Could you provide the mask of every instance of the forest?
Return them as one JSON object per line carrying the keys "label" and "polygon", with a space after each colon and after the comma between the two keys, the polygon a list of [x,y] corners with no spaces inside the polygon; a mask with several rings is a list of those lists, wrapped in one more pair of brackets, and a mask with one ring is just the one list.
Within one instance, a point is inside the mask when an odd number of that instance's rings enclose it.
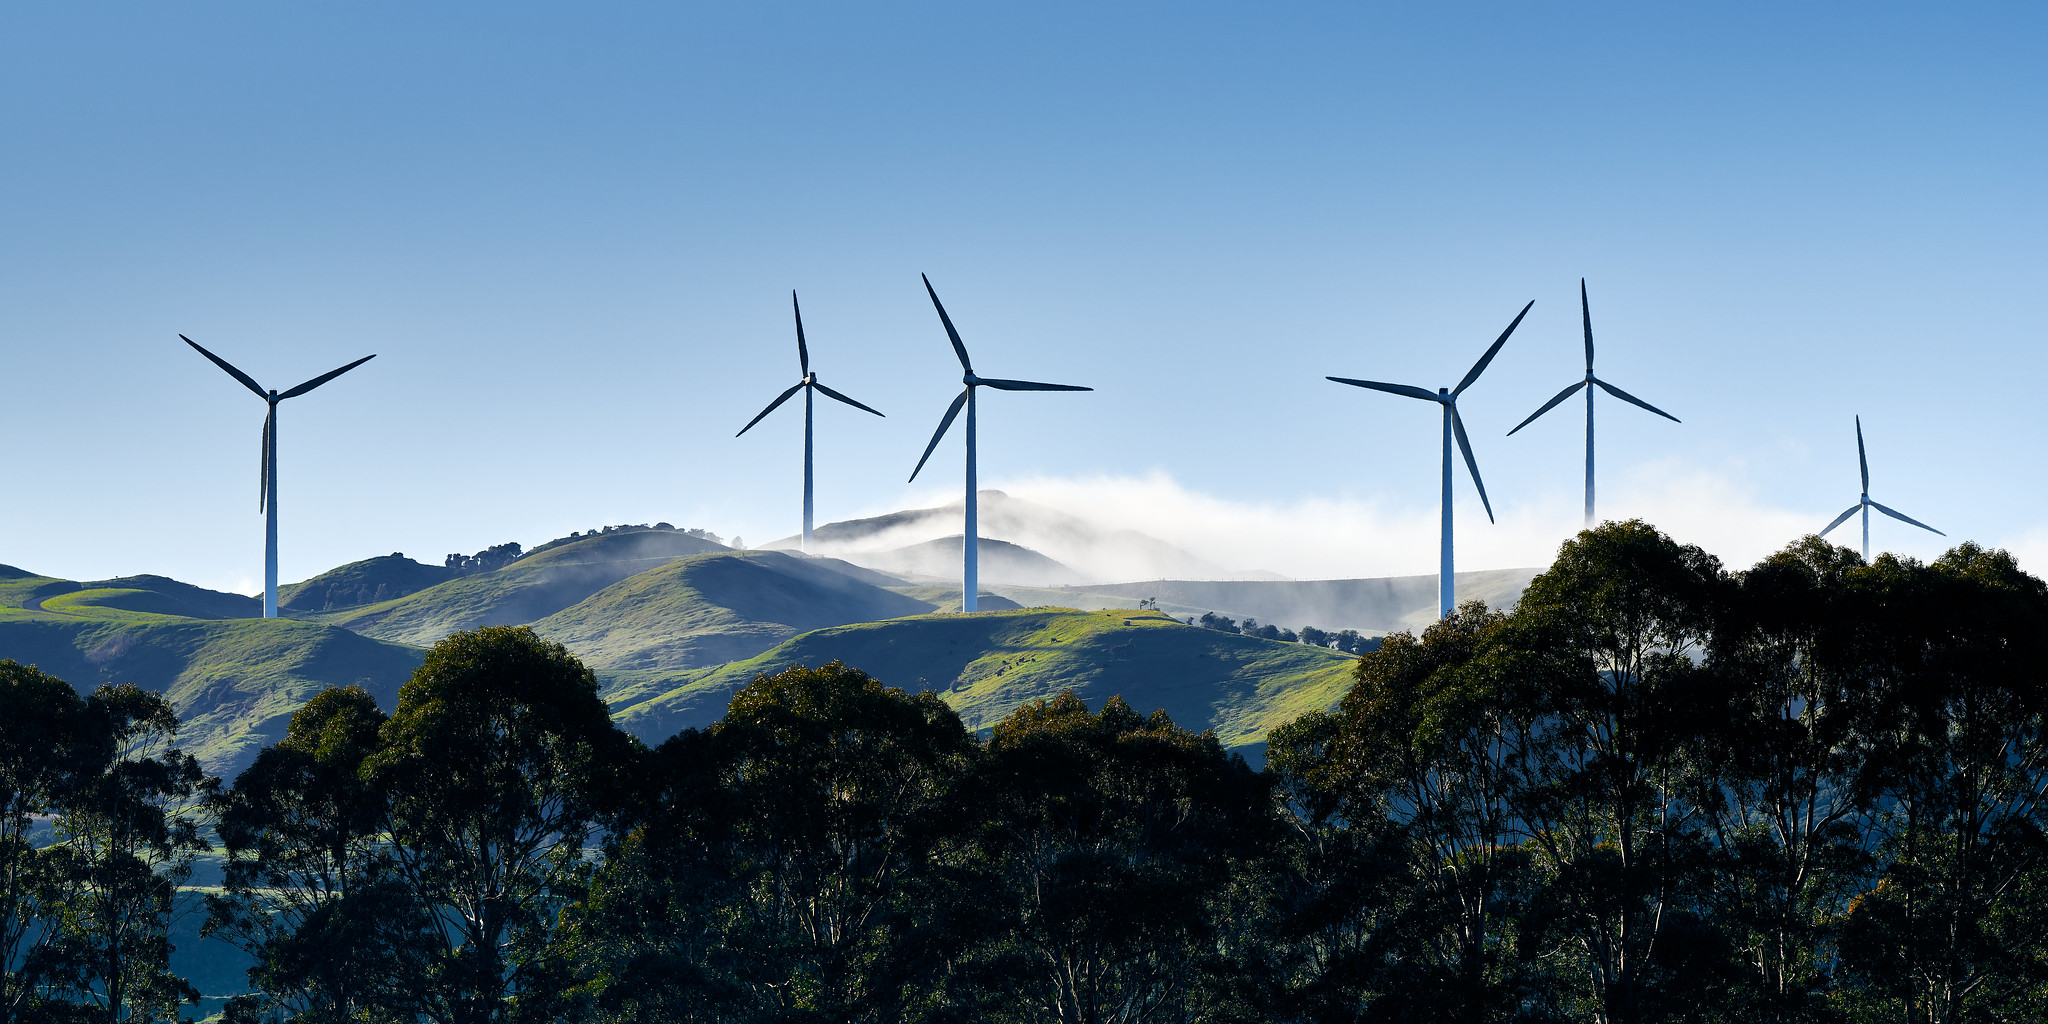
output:
{"label": "forest", "polygon": [[[431,650],[388,714],[353,686],[324,691],[234,780],[209,779],[177,745],[178,719],[162,697],[129,685],[86,694],[33,668],[0,662],[0,1019],[37,1022],[178,1020],[198,994],[170,969],[170,915],[193,892],[207,933],[248,951],[256,966],[224,1017],[237,1022],[759,1021],[970,1022],[1706,1021],[1985,1022],[2048,1019],[2048,849],[2042,826],[2048,589],[2004,552],[1963,544],[1933,562],[1859,555],[1810,537],[1742,571],[1635,520],[1580,533],[1509,611],[1471,603],[1417,635],[1396,632],[1362,655],[1342,703],[1273,731],[1257,768],[1215,740],[1115,699],[1091,709],[1071,693],[1025,702],[984,736],[970,731],[935,692],[910,693],[837,662],[757,677],[714,724],[648,747],[614,727],[590,669],[526,628],[491,627],[452,635]],[[224,859],[219,885],[191,885],[200,856]]]}

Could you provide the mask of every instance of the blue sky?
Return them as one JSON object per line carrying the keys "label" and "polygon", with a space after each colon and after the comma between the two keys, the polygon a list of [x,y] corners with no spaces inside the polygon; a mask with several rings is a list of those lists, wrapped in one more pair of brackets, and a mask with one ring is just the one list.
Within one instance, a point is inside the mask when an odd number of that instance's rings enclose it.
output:
{"label": "blue sky", "polygon": [[[1500,521],[1488,525],[1459,481],[1461,565],[1539,565],[1577,523],[1582,421],[1563,409],[1510,439],[1504,432],[1579,373],[1577,279],[1589,279],[1602,376],[1685,419],[1682,426],[1602,404],[1602,515],[1643,515],[1741,565],[1824,523],[1857,497],[1851,415],[1864,415],[1877,501],[2048,566],[2048,503],[2038,466],[2044,411],[2048,17],[2033,6],[1761,5],[348,5],[12,5],[0,17],[0,365],[10,400],[0,561],[77,579],[147,571],[246,591],[261,577],[261,522],[254,505],[260,403],[175,340],[182,331],[280,389],[371,351],[379,358],[281,414],[285,579],[394,549],[425,559],[609,523],[666,520],[761,542],[796,529],[800,417],[787,409],[737,441],[731,434],[796,376],[787,293],[799,289],[821,379],[890,415],[821,408],[819,516],[828,521],[957,495],[957,434],[914,486],[903,482],[959,379],[916,275],[930,274],[985,373],[1093,384],[1093,395],[991,395],[982,411],[982,481],[1179,541],[1220,561],[1310,578],[1433,570],[1438,422],[1429,406],[1328,384],[1325,374],[1452,385],[1526,300],[1536,308],[1462,405]],[[1875,544],[1927,558],[1950,542],[1886,523]]]}

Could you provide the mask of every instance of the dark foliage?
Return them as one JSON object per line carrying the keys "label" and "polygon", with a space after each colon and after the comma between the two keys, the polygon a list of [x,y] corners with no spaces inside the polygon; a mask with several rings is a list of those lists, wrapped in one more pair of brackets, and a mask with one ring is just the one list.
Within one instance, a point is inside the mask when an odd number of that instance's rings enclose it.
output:
{"label": "dark foliage", "polygon": [[[1214,740],[1113,698],[1094,710],[1070,693],[1025,702],[980,738],[934,693],[907,693],[838,663],[762,676],[735,696],[722,722],[646,750],[612,727],[588,669],[525,629],[456,634],[432,650],[388,719],[360,689],[327,691],[223,794],[171,745],[177,723],[163,702],[130,686],[84,696],[33,669],[1,664],[0,812],[0,904],[5,1020],[170,1020],[193,993],[167,969],[167,923],[209,816],[230,858],[206,927],[255,957],[235,1021],[1143,1022],[1566,1021],[2004,1022],[2048,1017],[2048,843],[2041,801],[2048,788],[2048,589],[2003,554],[1963,545],[1932,564],[1857,555],[1810,538],[1741,573],[1634,521],[1579,534],[1507,613],[1471,603],[1423,631],[1373,639],[1303,627],[1298,640],[1362,653],[1342,703],[1274,730],[1259,773]],[[1209,616],[1204,625],[1284,638],[1281,630]]]}

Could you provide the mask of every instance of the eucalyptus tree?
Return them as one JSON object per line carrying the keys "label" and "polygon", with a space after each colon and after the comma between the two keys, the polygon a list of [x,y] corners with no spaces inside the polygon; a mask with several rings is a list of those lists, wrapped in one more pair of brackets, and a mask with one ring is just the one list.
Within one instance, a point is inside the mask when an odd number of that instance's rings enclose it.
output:
{"label": "eucalyptus tree", "polygon": [[283,740],[263,750],[216,802],[217,830],[227,853],[222,886],[206,899],[209,915],[203,933],[241,948],[255,960],[249,979],[257,991],[236,1000],[232,1011],[243,1016],[282,1014],[303,1021],[389,1020],[415,1015],[426,980],[427,930],[424,912],[399,885],[381,830],[385,819],[384,795],[361,779],[361,765],[377,750],[385,717],[366,690],[354,686],[326,689],[292,716]]}
{"label": "eucalyptus tree", "polygon": [[413,904],[428,911],[433,934],[429,1015],[458,1024],[505,1019],[519,1001],[546,1003],[555,993],[529,984],[543,962],[562,907],[580,895],[595,827],[623,791],[634,742],[613,727],[591,672],[564,649],[523,627],[490,627],[453,634],[434,646],[399,694],[396,710],[380,730],[378,749],[363,761],[363,778],[386,795],[383,830],[388,836],[395,875]]}
{"label": "eucalyptus tree", "polygon": [[1237,956],[1227,938],[1231,921],[1252,911],[1232,873],[1279,835],[1268,781],[1222,750],[1212,733],[1193,734],[1175,725],[1163,711],[1141,716],[1120,698],[1110,697],[1097,715],[1070,691],[1050,700],[1029,700],[995,727],[975,789],[986,801],[976,816],[981,878],[995,913],[963,969],[988,1019],[1074,1022],[1222,1019],[1233,1012],[1256,1013],[1256,1007],[1233,1006]]}
{"label": "eucalyptus tree", "polygon": [[2048,839],[2042,828],[2048,784],[2048,738],[2048,584],[2020,570],[2011,555],[1965,543],[1928,566],[1883,555],[1866,572],[1868,633],[1897,715],[1880,751],[1879,808],[1868,837],[1883,861],[1878,884],[1857,898],[1843,926],[1842,973],[1855,993],[1901,1018],[1936,1022],[2037,1019],[2048,1012],[2048,948],[2037,923],[2048,910]]}
{"label": "eucalyptus tree", "polygon": [[[1706,851],[1693,786],[1700,728],[1712,718],[1711,691],[1697,662],[1712,636],[1713,612],[1727,590],[1720,562],[1698,548],[1679,544],[1640,521],[1604,524],[1565,543],[1552,567],[1535,578],[1523,594],[1504,642],[1521,654],[1518,675],[1541,696],[1520,772],[1531,782],[1516,793],[1514,810],[1545,881],[1532,895],[1521,928],[1524,940],[1551,948],[1565,966],[1552,989],[1561,1002],[1604,1022],[1644,1019],[1694,998],[1687,989],[1719,983],[1705,966],[1726,967],[1709,949],[1717,940],[1698,919],[1698,878]],[[1681,949],[1703,958],[1689,963]]]}
{"label": "eucalyptus tree", "polygon": [[66,861],[59,893],[60,933],[50,947],[43,983],[49,995],[85,1006],[89,1015],[109,1021],[175,1019],[180,1003],[196,1003],[200,993],[170,969],[170,924],[179,910],[179,888],[190,878],[196,856],[210,849],[196,811],[218,787],[192,756],[175,746],[179,723],[170,700],[131,684],[102,686],[87,698],[84,719],[90,759],[62,800],[54,834]]}
{"label": "eucalyptus tree", "polygon": [[32,667],[8,660],[0,661],[0,733],[0,1021],[37,1020],[50,1013],[38,982],[54,943],[59,939],[68,850],[50,846],[41,831],[75,786],[80,772],[89,768],[83,727],[87,705],[70,684]]}

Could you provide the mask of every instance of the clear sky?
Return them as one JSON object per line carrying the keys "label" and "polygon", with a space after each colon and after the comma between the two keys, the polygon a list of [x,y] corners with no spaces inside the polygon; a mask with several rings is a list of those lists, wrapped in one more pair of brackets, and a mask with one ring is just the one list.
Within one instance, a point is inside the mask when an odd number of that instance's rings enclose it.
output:
{"label": "clear sky", "polygon": [[[1537,306],[1462,405],[1499,521],[1486,524],[1469,481],[1458,481],[1461,567],[1541,565],[1578,522],[1583,413],[1569,404],[1510,439],[1505,431],[1580,373],[1577,282],[1589,279],[1602,376],[1683,418],[1682,426],[1602,401],[1602,515],[1641,515],[1741,566],[1826,522],[1858,497],[1852,415],[1864,415],[1875,500],[2048,569],[2048,488],[2041,473],[2048,310],[2048,17],[2038,5],[1738,4],[16,4],[0,10],[0,376],[7,398],[0,561],[75,579],[148,571],[245,591],[261,580],[257,400],[176,340],[184,332],[280,390],[371,351],[379,358],[281,412],[283,578],[394,550],[425,559],[611,523],[667,521],[764,542],[797,529],[801,415],[789,406],[739,440],[731,435],[797,374],[787,295],[799,289],[820,379],[889,414],[820,406],[818,513],[822,522],[958,496],[957,432],[914,486],[904,481],[959,380],[917,275],[928,272],[986,374],[1094,385],[1094,394],[988,394],[982,404],[982,480],[1159,535],[1221,562],[1309,577],[1434,571],[1438,419],[1429,405],[1327,383],[1326,374],[1452,385],[1525,301]],[[1952,542],[1880,520],[1875,544],[1929,558]]]}

